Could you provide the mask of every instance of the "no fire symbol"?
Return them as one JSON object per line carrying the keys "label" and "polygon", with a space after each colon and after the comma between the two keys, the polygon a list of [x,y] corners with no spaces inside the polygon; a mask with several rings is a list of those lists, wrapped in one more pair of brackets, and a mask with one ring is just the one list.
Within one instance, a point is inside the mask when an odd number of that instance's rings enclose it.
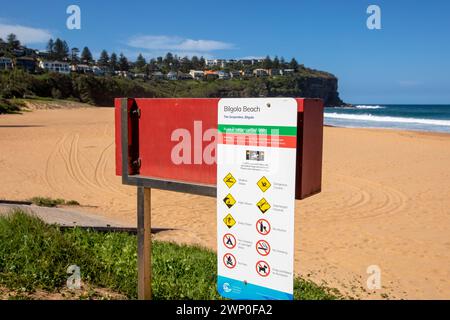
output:
{"label": "no fire symbol", "polygon": [[271,227],[268,221],[264,219],[259,219],[256,224],[256,228],[259,234],[260,233],[262,235],[266,235],[271,231]]}
{"label": "no fire symbol", "polygon": [[228,233],[229,234],[225,234],[223,238],[223,244],[229,249],[233,249],[236,245],[236,239],[233,235]]}
{"label": "no fire symbol", "polygon": [[270,252],[271,249],[269,244],[267,241],[263,240],[259,240],[256,244],[256,249],[259,254],[263,256],[267,256]]}
{"label": "no fire symbol", "polygon": [[270,267],[268,263],[264,261],[261,260],[256,263],[256,270],[259,275],[263,277],[267,277],[270,273]]}
{"label": "no fire symbol", "polygon": [[228,253],[224,255],[223,260],[224,263],[227,268],[232,269],[236,266],[236,258],[230,253]]}

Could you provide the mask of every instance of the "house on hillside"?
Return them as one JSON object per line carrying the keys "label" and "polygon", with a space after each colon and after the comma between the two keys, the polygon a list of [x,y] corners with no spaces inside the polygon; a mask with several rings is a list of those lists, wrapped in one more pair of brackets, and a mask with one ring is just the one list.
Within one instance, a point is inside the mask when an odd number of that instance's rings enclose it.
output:
{"label": "house on hillside", "polygon": [[173,71],[171,71],[166,74],[166,78],[169,80],[176,80],[178,79],[177,72]]}
{"label": "house on hillside", "polygon": [[295,73],[295,69],[283,69],[283,75],[288,75],[293,74]]}
{"label": "house on hillside", "polygon": [[31,73],[35,73],[37,68],[37,64],[35,59],[32,57],[25,56],[23,57],[17,57],[15,60],[14,64],[14,68],[21,69],[27,72]]}
{"label": "house on hillside", "polygon": [[57,61],[52,61],[42,60],[38,63],[40,68],[49,72],[54,72],[64,74],[69,74],[70,72],[70,67],[69,63],[65,62]]}
{"label": "house on hillside", "polygon": [[188,73],[184,73],[180,71],[177,74],[178,80],[191,80],[193,79],[192,75]]}
{"label": "house on hillside", "polygon": [[154,71],[151,75],[151,78],[156,80],[160,80],[164,79],[164,74],[162,72],[158,71],[155,72]]}
{"label": "house on hillside", "polygon": [[253,75],[256,77],[265,77],[269,75],[268,71],[265,69],[254,69],[253,71]]}
{"label": "house on hillside", "polygon": [[86,64],[79,64],[75,65],[72,65],[71,67],[71,71],[74,72],[82,74],[93,74],[93,68],[90,66]]}
{"label": "house on hillside", "polygon": [[241,59],[237,61],[239,62],[239,63],[245,66],[249,66],[253,64],[252,59]]}
{"label": "house on hillside", "polygon": [[241,76],[243,78],[247,78],[245,79],[252,77],[253,77],[253,71],[250,69],[243,69],[245,70],[240,70]]}
{"label": "house on hillside", "polygon": [[268,72],[270,76],[276,76],[283,75],[283,70],[275,68],[271,68],[273,69],[269,69]]}
{"label": "house on hillside", "polygon": [[208,80],[214,80],[219,78],[218,72],[216,71],[210,70],[206,70],[204,71],[205,79]]}
{"label": "house on hillside", "polygon": [[190,70],[190,72],[189,72],[193,79],[198,80],[202,80],[204,77],[204,71],[200,70]]}
{"label": "house on hillside", "polygon": [[236,70],[232,70],[231,72],[230,70],[230,74],[229,72],[231,78],[235,79],[239,79],[241,78],[241,74],[240,72]]}
{"label": "house on hillside", "polygon": [[222,71],[218,71],[218,75],[219,79],[226,80],[227,80],[231,77],[230,76],[229,72],[228,72],[221,70]]}
{"label": "house on hillside", "polygon": [[206,59],[205,61],[205,65],[208,67],[217,67],[224,68],[226,66],[227,62],[225,59]]}
{"label": "house on hillside", "polygon": [[11,70],[13,68],[12,59],[5,57],[0,57],[0,70]]}

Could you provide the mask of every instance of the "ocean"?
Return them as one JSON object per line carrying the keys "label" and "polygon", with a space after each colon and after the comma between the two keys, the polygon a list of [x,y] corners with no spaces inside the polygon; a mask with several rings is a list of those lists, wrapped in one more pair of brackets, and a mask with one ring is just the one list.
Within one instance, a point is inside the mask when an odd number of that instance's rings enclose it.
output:
{"label": "ocean", "polygon": [[428,131],[450,133],[450,105],[392,105],[355,105],[355,107],[349,108],[341,107],[325,108],[325,116],[324,121],[326,125],[345,127],[403,129],[403,130]]}

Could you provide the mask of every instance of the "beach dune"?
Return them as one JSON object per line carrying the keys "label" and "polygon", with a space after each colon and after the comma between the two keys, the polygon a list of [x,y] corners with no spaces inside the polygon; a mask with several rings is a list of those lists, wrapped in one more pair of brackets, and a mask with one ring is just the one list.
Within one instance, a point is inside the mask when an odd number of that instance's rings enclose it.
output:
{"label": "beach dune", "polygon": [[[337,288],[343,293],[358,298],[450,299],[450,135],[414,132],[325,127],[324,138],[323,186],[320,194],[297,202],[295,229],[295,272],[316,282]],[[121,177],[115,176],[114,159],[114,110],[110,108],[77,108],[73,109],[38,110],[21,114],[0,116],[0,199],[21,200],[37,196],[78,200],[85,210],[131,226],[136,223],[136,191],[134,187],[121,185]],[[175,229],[156,234],[156,239],[203,245],[214,250],[216,242],[215,198],[153,190],[152,195],[152,226]],[[381,290],[368,290],[367,284],[369,266],[377,266],[381,272]]]}

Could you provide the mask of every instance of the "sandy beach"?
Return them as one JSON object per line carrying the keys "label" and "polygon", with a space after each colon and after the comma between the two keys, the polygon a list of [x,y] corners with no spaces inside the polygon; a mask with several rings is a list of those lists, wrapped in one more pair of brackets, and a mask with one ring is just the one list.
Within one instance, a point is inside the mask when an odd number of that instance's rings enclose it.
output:
{"label": "sandy beach", "polygon": [[[295,230],[296,234],[295,271],[302,276],[338,289],[343,293],[356,298],[425,299],[450,299],[450,135],[400,131],[338,128],[326,127],[324,139],[323,185],[321,194],[302,201],[297,201]],[[78,200],[85,210],[131,225],[136,223],[136,188],[121,185],[121,178],[115,176],[114,151],[114,113],[112,108],[75,108],[71,109],[39,110],[15,115],[0,115],[0,199],[22,200],[37,196]],[[214,249],[216,242],[216,216],[214,198],[154,190],[152,194],[152,226],[175,229],[156,234],[156,239],[203,245]],[[366,290],[367,269],[372,264],[381,268],[382,290]]]}

